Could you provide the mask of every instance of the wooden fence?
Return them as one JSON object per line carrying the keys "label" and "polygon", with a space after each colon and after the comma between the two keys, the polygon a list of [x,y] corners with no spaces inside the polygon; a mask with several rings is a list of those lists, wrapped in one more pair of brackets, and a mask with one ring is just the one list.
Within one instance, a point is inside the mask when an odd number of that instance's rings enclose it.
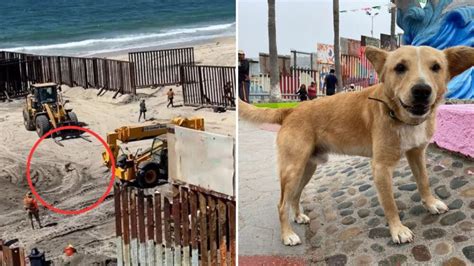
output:
{"label": "wooden fence", "polygon": [[212,107],[221,106],[231,109],[235,109],[235,97],[236,93],[235,86],[236,82],[235,67],[212,66],[196,65],[182,65],[180,71],[184,102],[185,105],[194,106]]}
{"label": "wooden fence", "polygon": [[194,48],[190,47],[191,48],[184,48],[149,51],[129,53],[129,61],[134,63],[135,67],[134,72],[136,80],[136,86],[139,87],[158,86],[176,84],[180,83],[180,65],[194,65]]}
{"label": "wooden fence", "polygon": [[[9,247],[0,243],[0,265],[3,266],[22,266],[26,265],[25,258],[25,254],[24,249],[20,247],[12,248]],[[0,240],[0,242],[3,242],[3,241]]]}
{"label": "wooden fence", "polygon": [[86,88],[92,88],[116,91],[123,94],[136,94],[136,89],[133,68],[133,63],[122,61],[108,59],[68,57],[60,56],[42,56],[1,51],[0,54],[0,100],[9,97],[23,96],[27,91],[28,83],[53,82],[70,86],[80,86]]}
{"label": "wooden fence", "polygon": [[235,265],[236,253],[235,200],[225,196],[198,188],[173,185],[173,196],[169,197],[158,192],[128,187],[122,188],[115,186],[114,192],[117,244],[117,253],[118,265]]}

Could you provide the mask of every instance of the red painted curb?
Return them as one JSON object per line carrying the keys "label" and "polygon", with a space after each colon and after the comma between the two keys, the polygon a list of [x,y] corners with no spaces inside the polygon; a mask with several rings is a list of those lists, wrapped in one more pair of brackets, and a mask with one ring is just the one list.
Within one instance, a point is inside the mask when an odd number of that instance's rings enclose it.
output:
{"label": "red painted curb", "polygon": [[260,129],[268,131],[277,132],[278,132],[281,126],[282,125],[275,124],[271,124],[265,123],[260,126]]}
{"label": "red painted curb", "polygon": [[306,265],[306,260],[302,258],[289,257],[277,256],[262,256],[258,255],[256,256],[239,256],[239,265],[246,266],[276,265],[281,266],[285,265],[292,266],[302,266]]}

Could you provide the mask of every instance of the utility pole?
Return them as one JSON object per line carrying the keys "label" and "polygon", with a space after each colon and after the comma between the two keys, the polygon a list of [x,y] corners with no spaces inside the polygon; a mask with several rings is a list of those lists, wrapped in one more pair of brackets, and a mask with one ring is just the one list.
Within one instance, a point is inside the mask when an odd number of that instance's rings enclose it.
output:
{"label": "utility pole", "polygon": [[373,37],[374,21],[374,17],[378,15],[380,13],[378,12],[372,13],[368,11],[366,11],[366,14],[371,17],[371,37]]}

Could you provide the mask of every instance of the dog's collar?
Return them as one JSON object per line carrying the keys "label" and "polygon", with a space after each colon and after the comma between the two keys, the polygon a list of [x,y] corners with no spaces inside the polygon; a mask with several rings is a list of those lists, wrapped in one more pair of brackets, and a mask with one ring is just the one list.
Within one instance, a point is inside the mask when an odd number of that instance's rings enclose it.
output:
{"label": "dog's collar", "polygon": [[386,106],[388,110],[388,114],[390,118],[398,122],[413,126],[416,126],[424,122],[425,121],[423,121],[419,123],[408,123],[404,121],[403,121],[397,117],[395,111],[392,109],[390,107],[386,102],[380,99],[375,98],[371,97],[368,97],[368,99],[377,101],[382,103]]}

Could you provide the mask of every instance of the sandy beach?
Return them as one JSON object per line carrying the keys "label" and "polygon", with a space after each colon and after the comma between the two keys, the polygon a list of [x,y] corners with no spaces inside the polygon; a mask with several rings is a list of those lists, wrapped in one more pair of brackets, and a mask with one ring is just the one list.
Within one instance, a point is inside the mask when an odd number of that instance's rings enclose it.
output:
{"label": "sandy beach", "polygon": [[[0,103],[0,149],[4,152],[0,153],[0,163],[3,167],[0,172],[0,239],[8,240],[18,238],[20,245],[28,251],[33,247],[46,251],[48,259],[60,260],[64,247],[68,244],[73,244],[82,258],[81,265],[85,265],[95,261],[102,261],[115,255],[114,232],[114,209],[111,195],[98,208],[77,216],[66,216],[54,213],[42,207],[40,209],[43,225],[48,226],[42,229],[32,230],[22,205],[23,196],[29,189],[26,180],[26,157],[38,137],[35,132],[24,130],[22,114],[23,99],[18,99],[11,102]],[[73,109],[81,122],[86,123],[88,127],[106,139],[106,133],[120,126],[137,124],[139,110],[138,100],[146,99],[148,123],[165,122],[177,116],[191,117],[196,116],[204,116],[206,131],[235,136],[235,111],[228,111],[224,113],[214,113],[212,109],[206,108],[195,111],[193,107],[183,107],[181,88],[174,86],[168,87],[139,89],[136,96],[128,95],[119,95],[116,99],[112,99],[114,92],[108,92],[99,97],[96,89],[71,88],[63,86],[64,99],[69,100],[68,107]],[[60,208],[74,210],[86,207],[96,201],[105,191],[110,178],[110,172],[102,163],[100,155],[104,149],[102,145],[92,137],[87,137],[93,142],[88,142],[82,139],[62,140],[64,147],[59,146],[50,139],[45,140],[36,151],[32,165],[32,175],[38,175],[36,187],[46,201]],[[195,52],[197,63],[211,65],[235,65],[235,37],[218,39],[196,45]],[[182,107],[166,108],[166,91],[172,87],[176,93],[175,104]],[[118,54],[111,54],[106,57],[124,60],[128,59],[125,52]],[[149,141],[131,144],[131,150],[149,145]]]}
{"label": "sandy beach", "polygon": [[189,47],[194,47],[194,49],[196,64],[229,66],[235,66],[236,61],[235,46],[235,36],[229,37],[221,37],[209,40],[187,43],[183,43],[173,46],[168,45],[149,47],[145,49],[128,50],[118,51],[120,52],[92,54],[95,57],[102,57],[119,60],[128,61],[128,52],[144,51],[148,51],[160,49],[165,49]]}

